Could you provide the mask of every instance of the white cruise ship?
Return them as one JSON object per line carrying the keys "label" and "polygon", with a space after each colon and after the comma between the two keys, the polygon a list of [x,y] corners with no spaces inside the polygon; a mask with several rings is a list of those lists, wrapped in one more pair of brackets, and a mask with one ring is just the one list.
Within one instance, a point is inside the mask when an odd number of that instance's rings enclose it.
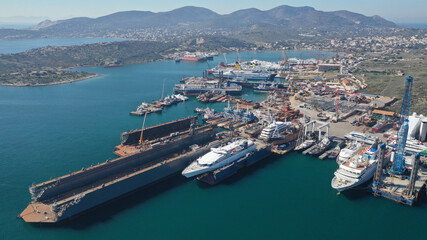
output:
{"label": "white cruise ship", "polygon": [[351,141],[350,144],[341,150],[337,158],[337,163],[340,164],[341,164],[348,161],[350,158],[361,151],[362,145],[360,142],[356,141]]}
{"label": "white cruise ship", "polygon": [[256,151],[256,145],[253,141],[244,139],[237,139],[226,145],[218,148],[211,148],[211,151],[199,158],[195,161],[191,163],[188,167],[184,169],[182,173],[185,177],[189,178],[208,172],[215,170],[231,163],[243,157],[252,152]]}
{"label": "white cruise ship", "polygon": [[373,144],[369,149],[364,149],[361,153],[356,155],[352,157],[347,161],[339,165],[339,168],[335,171],[334,175],[335,175],[331,182],[332,187],[340,192],[360,185],[366,182],[371,179],[374,175],[376,170],[378,158],[378,148],[377,144]]}

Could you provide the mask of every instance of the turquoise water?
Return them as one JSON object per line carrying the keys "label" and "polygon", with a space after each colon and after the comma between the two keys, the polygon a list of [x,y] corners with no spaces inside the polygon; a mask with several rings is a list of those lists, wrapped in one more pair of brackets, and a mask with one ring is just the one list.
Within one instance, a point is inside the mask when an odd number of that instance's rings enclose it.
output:
{"label": "turquoise water", "polygon": [[66,46],[88,44],[102,42],[106,42],[123,41],[123,39],[105,38],[44,38],[40,39],[36,39],[14,40],[0,40],[0,53],[17,53],[26,51],[35,48],[50,46]]}
{"label": "turquoise water", "polygon": [[[272,157],[248,169],[217,186],[210,187],[195,181],[189,181],[178,175],[162,183],[120,199],[58,226],[44,226],[29,224],[15,218],[30,201],[28,186],[113,158],[113,147],[120,143],[119,134],[124,131],[141,127],[142,118],[128,115],[141,102],[160,98],[164,78],[166,95],[171,93],[173,85],[183,76],[200,76],[208,64],[166,61],[124,66],[119,68],[88,68],[84,70],[101,74],[101,77],[63,85],[40,87],[0,87],[0,210],[0,239],[187,239],[358,239],[401,239],[425,235],[427,204],[410,208],[388,200],[374,197],[363,191],[355,191],[340,195],[330,188],[330,181],[337,166],[334,161],[324,161],[294,153],[279,157]],[[147,124],[152,125],[191,115],[195,107],[203,105],[193,100],[166,109],[163,113],[148,115]],[[281,58],[281,52],[265,52],[261,53],[241,53],[241,59],[246,60],[253,58],[276,61]],[[248,91],[246,97],[256,100],[263,99],[266,95]],[[289,57],[313,57],[305,53],[289,52]],[[212,66],[223,60],[223,55],[208,63]],[[228,61],[236,61],[236,54],[227,54]],[[212,105],[219,109],[225,106],[224,102]]]}

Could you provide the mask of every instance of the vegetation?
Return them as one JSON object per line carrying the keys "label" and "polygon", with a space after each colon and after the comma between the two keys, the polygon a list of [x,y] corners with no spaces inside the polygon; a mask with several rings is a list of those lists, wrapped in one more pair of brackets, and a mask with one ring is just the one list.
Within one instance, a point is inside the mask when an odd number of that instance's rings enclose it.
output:
{"label": "vegetation", "polygon": [[37,86],[68,83],[75,81],[82,80],[96,76],[96,74],[84,72],[66,71],[56,71],[48,70],[46,71],[31,71],[23,72],[8,74],[0,74],[1,84],[5,85],[22,86]]}
{"label": "vegetation", "polygon": [[8,85],[31,86],[62,83],[79,80],[95,76],[94,74],[79,72],[64,71],[65,69],[86,67],[93,66],[102,66],[106,64],[131,64],[140,63],[165,59],[169,55],[178,51],[213,50],[220,51],[229,50],[229,48],[243,48],[255,46],[252,44],[248,44],[242,41],[230,38],[214,36],[206,36],[197,38],[189,38],[184,40],[169,42],[139,41],[130,41],[106,43],[88,44],[79,46],[59,47],[47,47],[30,50],[22,53],[12,54],[0,54],[0,85]]}
{"label": "vegetation", "polygon": [[[384,95],[402,99],[405,85],[405,76],[410,76],[414,77],[414,81],[412,91],[411,108],[411,112],[421,113],[427,116],[427,54],[419,51],[407,51],[399,54],[392,59],[387,61],[381,59],[365,61],[358,66],[358,70],[353,74],[357,77],[365,80],[368,86],[365,90],[366,93]],[[390,108],[395,111],[400,111],[401,101],[399,101]]]}

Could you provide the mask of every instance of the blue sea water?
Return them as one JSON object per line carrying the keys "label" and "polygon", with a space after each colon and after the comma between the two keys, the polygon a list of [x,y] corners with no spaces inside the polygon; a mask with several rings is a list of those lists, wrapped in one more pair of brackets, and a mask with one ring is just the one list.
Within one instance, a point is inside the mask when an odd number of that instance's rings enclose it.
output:
{"label": "blue sea water", "polygon": [[[207,67],[215,65],[224,60],[223,56],[217,56],[213,61],[206,63],[192,63],[168,61],[129,65],[118,68],[87,68],[83,70],[100,74],[99,77],[69,84],[40,87],[0,87],[0,239],[74,239],[287,239],[389,239],[423,238],[425,232],[427,209],[426,203],[412,208],[381,198],[377,198],[362,190],[339,195],[329,186],[337,165],[334,161],[321,160],[296,153],[290,153],[282,157],[272,157],[239,173],[223,183],[213,187],[193,181],[188,181],[179,174],[159,184],[117,200],[60,225],[48,226],[26,223],[16,217],[30,201],[29,186],[112,158],[114,146],[120,143],[120,132],[142,127],[142,118],[128,115],[143,101],[150,101],[161,96],[163,80],[165,80],[165,93],[170,94],[174,85],[184,76],[200,76]],[[195,107],[205,106],[192,97],[191,101],[173,106],[158,114],[152,114],[147,117],[147,125],[152,125],[192,115]],[[281,59],[281,52],[253,52],[240,54],[243,60],[257,59],[275,61]],[[288,57],[311,58],[310,52],[288,51]],[[265,94],[246,91],[245,97],[255,100],[265,99]],[[237,60],[236,54],[227,54],[228,62]],[[221,110],[225,103],[207,104]]]}
{"label": "blue sea water", "polygon": [[397,25],[403,26],[404,27],[408,27],[422,29],[427,29],[427,23],[398,23]]}
{"label": "blue sea water", "polygon": [[35,39],[13,40],[0,40],[0,53],[17,53],[26,51],[35,48],[50,46],[67,46],[87,44],[102,42],[124,41],[123,39],[105,38],[42,38],[40,39]]}

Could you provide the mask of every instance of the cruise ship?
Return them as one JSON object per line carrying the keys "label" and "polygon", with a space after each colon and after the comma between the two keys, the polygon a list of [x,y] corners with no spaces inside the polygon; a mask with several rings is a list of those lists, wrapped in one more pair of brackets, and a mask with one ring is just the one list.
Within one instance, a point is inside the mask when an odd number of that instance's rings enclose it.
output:
{"label": "cruise ship", "polygon": [[244,70],[232,68],[233,69],[223,68],[213,68],[215,69],[208,70],[208,74],[215,78],[221,78],[232,79],[237,78],[250,80],[255,81],[269,81],[274,80],[274,78],[276,74],[261,70]]}
{"label": "cruise ship", "polygon": [[346,147],[341,150],[337,158],[337,163],[340,164],[341,164],[348,161],[349,159],[361,150],[362,146],[362,145],[360,142],[356,141],[351,141]]}
{"label": "cruise ship", "polygon": [[374,144],[360,153],[350,158],[350,160],[339,165],[339,168],[335,171],[334,175],[335,175],[331,182],[331,187],[341,192],[345,190],[353,188],[362,184],[366,182],[372,178],[376,170],[378,158],[378,144]]}
{"label": "cruise ship", "polygon": [[213,171],[224,166],[229,164],[255,151],[256,151],[256,145],[253,141],[244,139],[237,139],[226,145],[221,147],[215,148],[211,148],[211,151],[197,159],[197,160],[191,163],[188,167],[184,169],[182,173],[185,177],[190,178],[208,172]]}
{"label": "cruise ship", "polygon": [[214,93],[221,94],[238,95],[242,94],[242,86],[235,84],[228,84],[222,85],[217,82],[219,81],[195,81],[193,82],[187,82],[184,84],[176,84],[174,88],[174,92],[179,94],[188,95],[197,95],[208,92],[212,92]]}

